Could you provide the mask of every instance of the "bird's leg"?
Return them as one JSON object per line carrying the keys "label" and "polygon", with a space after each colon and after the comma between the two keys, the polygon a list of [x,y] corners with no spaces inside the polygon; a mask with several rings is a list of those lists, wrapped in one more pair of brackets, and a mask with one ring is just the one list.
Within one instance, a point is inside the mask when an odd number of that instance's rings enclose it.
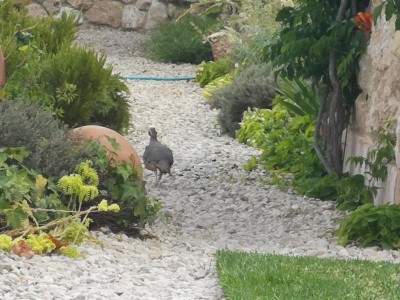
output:
{"label": "bird's leg", "polygon": [[158,183],[159,183],[162,177],[163,174],[160,170],[158,178]]}
{"label": "bird's leg", "polygon": [[157,169],[155,169],[154,173],[156,177],[156,186],[157,184],[157,177],[158,179]]}

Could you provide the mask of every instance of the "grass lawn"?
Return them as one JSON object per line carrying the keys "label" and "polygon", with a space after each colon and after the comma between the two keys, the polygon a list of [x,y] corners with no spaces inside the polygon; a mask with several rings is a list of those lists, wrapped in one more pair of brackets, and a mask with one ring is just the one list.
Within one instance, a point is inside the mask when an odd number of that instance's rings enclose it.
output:
{"label": "grass lawn", "polygon": [[299,257],[279,255],[222,251],[216,252],[219,279],[227,299],[241,299],[246,300],[271,299],[294,300],[308,299],[334,300],[341,299],[360,299],[383,300],[400,299],[400,265],[388,263],[378,263],[361,260],[322,259],[313,257]]}

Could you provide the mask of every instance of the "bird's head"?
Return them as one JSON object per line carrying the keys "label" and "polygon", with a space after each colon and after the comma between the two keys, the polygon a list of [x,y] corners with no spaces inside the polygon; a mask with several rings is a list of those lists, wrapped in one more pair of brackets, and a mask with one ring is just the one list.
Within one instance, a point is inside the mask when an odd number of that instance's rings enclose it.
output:
{"label": "bird's head", "polygon": [[155,128],[156,127],[151,127],[153,126],[149,127],[148,131],[149,137],[150,135],[150,140],[151,140],[157,141],[157,132]]}

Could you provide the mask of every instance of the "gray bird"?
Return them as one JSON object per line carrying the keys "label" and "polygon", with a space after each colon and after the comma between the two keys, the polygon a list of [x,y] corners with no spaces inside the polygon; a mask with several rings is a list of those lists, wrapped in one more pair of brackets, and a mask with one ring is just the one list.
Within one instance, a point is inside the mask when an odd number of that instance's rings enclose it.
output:
{"label": "gray bird", "polygon": [[[143,156],[143,159],[145,168],[154,172],[156,176],[156,186],[161,179],[162,175],[167,173],[171,174],[170,171],[172,166],[174,162],[173,154],[171,150],[165,145],[161,143],[157,140],[157,130],[153,127],[149,127],[148,133],[150,137],[150,141],[148,146],[146,146]],[[156,175],[159,170],[159,176]]]}

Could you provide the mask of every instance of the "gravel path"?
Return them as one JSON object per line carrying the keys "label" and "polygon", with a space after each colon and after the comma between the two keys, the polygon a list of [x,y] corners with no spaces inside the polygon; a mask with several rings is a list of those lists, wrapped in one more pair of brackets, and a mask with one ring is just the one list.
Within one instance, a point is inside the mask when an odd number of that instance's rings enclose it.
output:
{"label": "gravel path", "polygon": [[[240,168],[251,155],[257,155],[257,151],[242,145],[227,136],[221,136],[215,124],[217,111],[211,111],[201,96],[201,90],[194,82],[129,81],[134,128],[128,138],[140,154],[148,143],[147,127],[153,124],[159,132],[160,140],[174,150],[175,162],[172,176],[164,176],[159,187],[155,187],[155,175],[150,172],[145,172],[149,194],[160,200],[164,206],[159,219],[149,230],[159,238],[144,241],[106,232],[94,233],[105,245],[104,249],[94,244],[84,244],[80,250],[88,256],[81,259],[73,260],[60,256],[36,256],[29,260],[6,254],[0,254],[0,293],[3,299],[161,299],[223,299],[222,292],[218,284],[213,255],[218,249],[270,252],[323,257],[358,258],[399,262],[399,251],[380,251],[374,248],[339,247],[330,233],[336,228],[340,213],[336,211],[332,203],[319,201],[280,191],[275,187],[261,185],[259,180],[266,176],[260,172],[246,173]],[[143,75],[150,76],[194,76],[195,66],[163,64],[149,61],[138,56],[138,43],[145,38],[144,34],[103,29],[85,29],[80,32],[79,41],[107,53],[109,63],[123,76]]]}

